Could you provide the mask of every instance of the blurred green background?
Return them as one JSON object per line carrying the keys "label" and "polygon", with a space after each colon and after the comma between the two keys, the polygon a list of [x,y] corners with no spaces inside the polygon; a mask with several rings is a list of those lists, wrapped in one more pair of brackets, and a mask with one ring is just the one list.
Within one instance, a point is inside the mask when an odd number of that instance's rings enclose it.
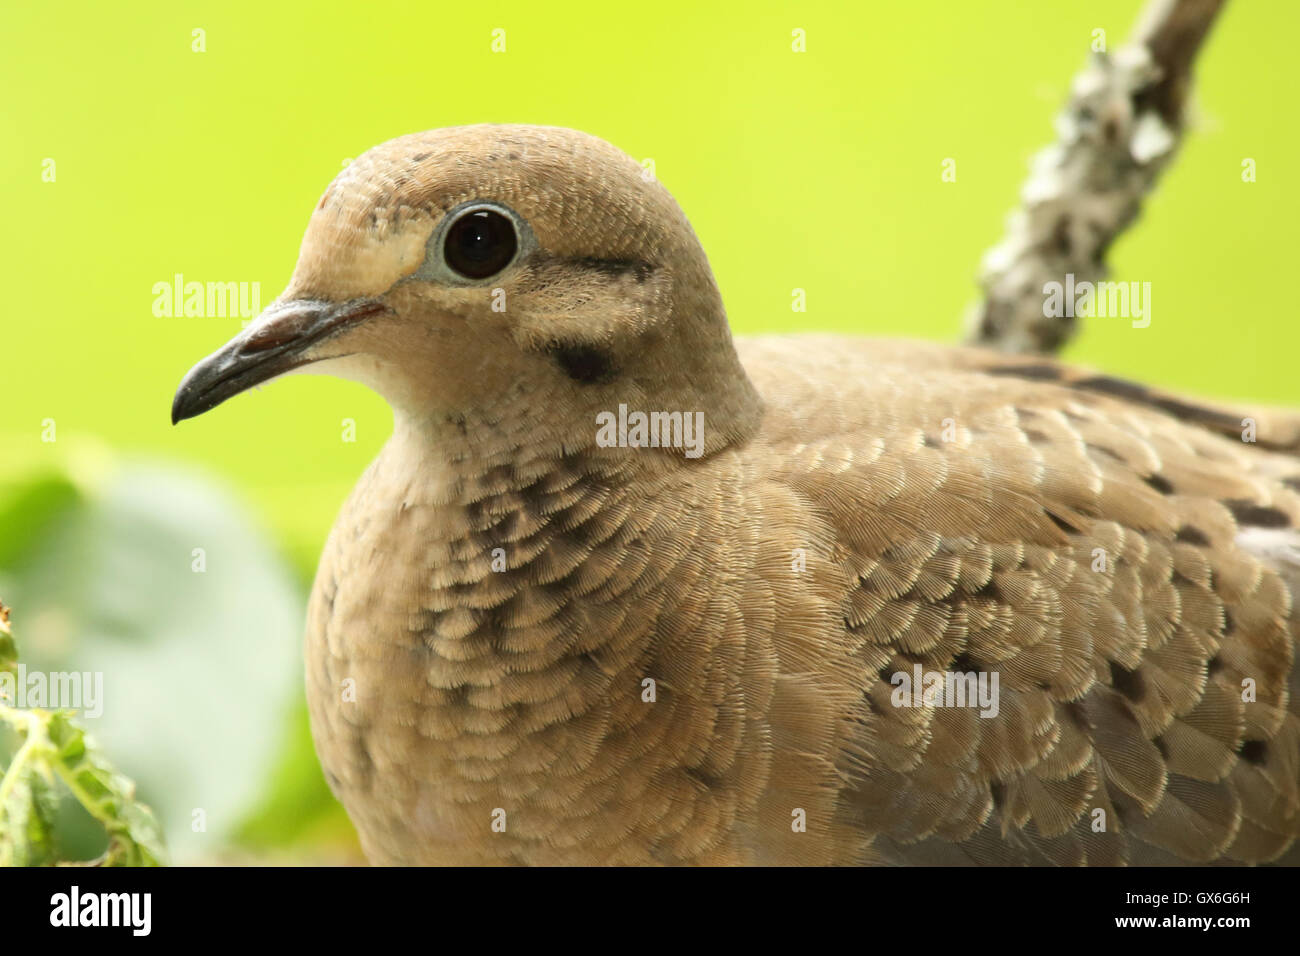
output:
{"label": "blurred green background", "polygon": [[[265,306],[289,279],[306,217],[347,159],[390,137],[432,127],[490,121],[566,125],[590,131],[645,159],[686,210],[709,253],[737,333],[816,330],[957,340],[981,255],[999,238],[1033,152],[1052,139],[1052,120],[1099,27],[1112,50],[1129,35],[1141,0],[917,0],[900,3],[366,4],[7,3],[0,10],[0,164],[4,209],[0,259],[6,263],[0,407],[0,597],[15,608],[15,637],[34,663],[105,669],[108,699],[99,736],[162,812],[178,859],[355,859],[349,828],[318,777],[300,697],[300,617],[317,556],[343,497],[390,432],[391,415],[380,399],[352,383],[302,376],[239,398],[212,415],[174,429],[167,420],[172,392],[189,365],[240,330],[241,317],[157,317],[155,283],[257,282]],[[1152,282],[1152,326],[1138,331],[1116,320],[1091,322],[1067,358],[1187,392],[1296,405],[1294,285],[1299,76],[1292,60],[1300,6],[1288,0],[1230,0],[1198,63],[1195,125],[1140,221],[1112,250],[1113,279]],[[205,833],[189,827],[193,807],[215,807]],[[807,289],[808,312],[791,313],[791,288]],[[1241,181],[1243,158],[1257,160],[1258,182]],[[957,182],[940,181],[944,158],[956,159]],[[806,31],[806,53],[791,52],[793,29]],[[203,548],[209,569],[196,575],[192,549]],[[505,52],[492,52],[493,30],[504,30]]]}

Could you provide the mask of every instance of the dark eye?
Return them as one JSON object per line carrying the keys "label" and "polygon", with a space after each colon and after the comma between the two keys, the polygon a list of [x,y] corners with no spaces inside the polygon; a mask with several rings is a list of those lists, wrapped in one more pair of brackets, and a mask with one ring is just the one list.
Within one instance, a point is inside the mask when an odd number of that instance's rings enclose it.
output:
{"label": "dark eye", "polygon": [[484,279],[502,271],[513,259],[518,247],[518,239],[514,225],[508,217],[489,209],[476,209],[464,214],[449,227],[444,240],[444,254],[447,265],[458,274],[471,279]]}

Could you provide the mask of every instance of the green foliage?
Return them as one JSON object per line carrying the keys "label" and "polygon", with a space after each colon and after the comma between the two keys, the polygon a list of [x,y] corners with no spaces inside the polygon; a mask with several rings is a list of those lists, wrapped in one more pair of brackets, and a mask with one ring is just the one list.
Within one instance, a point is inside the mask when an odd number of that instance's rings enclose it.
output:
{"label": "green foliage", "polygon": [[[19,710],[0,700],[0,721],[12,728],[21,742],[0,779],[0,866],[52,865],[59,863],[55,821],[59,806],[59,787],[64,788],[103,829],[109,842],[106,852],[92,863],[107,866],[156,866],[167,862],[162,832],[151,810],[135,799],[135,783],[115,769],[66,710]],[[0,604],[0,673],[17,673],[17,652],[5,609]]]}
{"label": "green foliage", "polygon": [[[224,859],[239,823],[260,806],[269,776],[279,770],[285,721],[301,698],[302,588],[269,539],[230,495],[192,472],[121,458],[101,448],[95,455],[95,468],[76,468],[83,449],[75,439],[67,439],[65,469],[54,455],[32,478],[0,487],[0,523],[20,514],[26,518],[25,544],[6,561],[0,553],[0,591],[23,610],[23,659],[29,670],[102,674],[101,713],[84,722],[122,771],[131,777],[165,829],[173,859],[183,864]],[[66,858],[89,858],[101,850],[99,828],[85,818],[79,830],[61,826]],[[37,501],[49,502],[39,522],[33,517]],[[58,491],[60,475],[74,493]]]}
{"label": "green foliage", "polygon": [[0,527],[5,531],[0,537],[0,568],[12,566],[21,561],[21,556],[32,551],[49,524],[77,504],[81,496],[77,486],[63,473],[56,471],[27,479],[7,494],[0,495]]}
{"label": "green foliage", "polygon": [[312,743],[306,699],[297,702],[279,748],[277,762],[263,798],[257,808],[243,820],[233,837],[241,847],[253,850],[281,849],[304,843],[335,846],[352,843],[351,826],[327,785]]}
{"label": "green foliage", "polygon": [[17,668],[17,651],[8,619],[8,609],[0,603],[0,673],[16,674]]}
{"label": "green foliage", "polygon": [[[342,808],[329,791],[314,752],[302,689],[300,657],[304,582],[236,500],[202,477],[169,467],[122,459],[107,449],[69,438],[40,464],[9,480],[0,471],[0,592],[23,609],[23,660],[28,670],[103,674],[102,714],[82,719],[119,769],[132,778],[168,837],[170,858],[180,864],[302,858],[348,861],[360,858],[355,835]],[[51,852],[60,860],[86,860],[100,856],[108,843],[101,822],[59,785]],[[17,736],[0,719],[0,767],[5,766],[6,743]],[[6,657],[7,638],[0,638],[0,657]]]}

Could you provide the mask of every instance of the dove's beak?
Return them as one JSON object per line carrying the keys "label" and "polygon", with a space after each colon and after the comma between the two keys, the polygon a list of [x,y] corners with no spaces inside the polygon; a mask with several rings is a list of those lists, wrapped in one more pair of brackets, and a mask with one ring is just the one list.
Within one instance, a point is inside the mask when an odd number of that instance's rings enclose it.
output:
{"label": "dove's beak", "polygon": [[360,299],[337,303],[306,299],[293,299],[272,304],[246,329],[220,349],[196,364],[183,379],[174,397],[171,415],[173,424],[206,412],[241,392],[301,366],[329,357],[313,347],[360,321],[390,309],[377,299]]}

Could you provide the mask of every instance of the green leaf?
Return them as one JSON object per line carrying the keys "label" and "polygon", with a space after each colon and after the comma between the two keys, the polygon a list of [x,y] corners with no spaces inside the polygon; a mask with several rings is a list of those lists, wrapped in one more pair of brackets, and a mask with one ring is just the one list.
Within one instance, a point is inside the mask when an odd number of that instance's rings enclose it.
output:
{"label": "green leaf", "polygon": [[[102,713],[80,718],[117,765],[131,776],[163,825],[176,860],[219,859],[241,821],[252,812],[276,768],[284,727],[301,695],[301,653],[304,594],[281,557],[237,502],[209,481],[178,469],[148,465],[121,465],[106,469],[72,509],[53,522],[0,581],[7,599],[23,609],[23,659],[29,671],[91,673],[102,682]],[[195,811],[201,810],[208,829],[193,826]],[[97,848],[82,844],[74,852],[91,856]]]}
{"label": "green leaf", "polygon": [[9,789],[4,804],[0,809],[0,866],[32,866],[49,865],[56,862],[54,843],[54,819],[58,806],[58,801],[53,789],[36,769],[19,772]]}
{"label": "green leaf", "polygon": [[36,543],[56,518],[72,511],[82,498],[76,486],[67,476],[54,473],[39,476],[12,487],[0,488],[0,528],[4,528],[4,534],[0,536],[0,568],[8,568],[20,563],[24,555],[30,553]]}
{"label": "green leaf", "polygon": [[0,601],[0,673],[17,674],[17,651],[8,621],[10,611]]}
{"label": "green leaf", "polygon": [[102,865],[140,866],[145,865],[162,865],[166,858],[162,832],[151,810],[136,800],[134,783],[111,765],[81,728],[74,723],[67,711],[51,715],[47,733],[57,752],[58,774],[68,785],[88,812],[103,824],[111,842]]}
{"label": "green leaf", "polygon": [[[0,779],[0,866],[50,865],[59,861],[55,822],[60,808],[57,787],[60,783],[108,835],[108,849],[96,864],[134,866],[165,864],[166,854],[162,832],[152,811],[135,798],[135,784],[112,765],[75,721],[71,711],[21,710],[0,701],[0,721],[14,729],[22,740]],[[17,655],[4,609],[0,604],[0,660],[12,665]]]}

